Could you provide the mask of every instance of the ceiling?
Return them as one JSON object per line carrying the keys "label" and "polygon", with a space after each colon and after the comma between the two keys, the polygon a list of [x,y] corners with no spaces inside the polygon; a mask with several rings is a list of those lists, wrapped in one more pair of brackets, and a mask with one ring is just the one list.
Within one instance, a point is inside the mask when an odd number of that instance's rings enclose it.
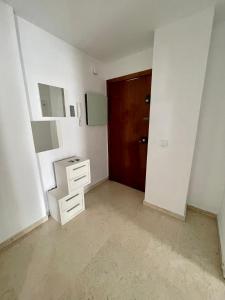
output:
{"label": "ceiling", "polygon": [[136,52],[140,51],[153,45],[153,32],[155,28],[174,21],[179,18],[190,15],[207,7],[207,6],[216,2],[224,3],[224,0],[37,0],[6,0],[7,3],[14,7],[16,14],[60,38],[84,51],[90,55],[102,61],[111,61]]}

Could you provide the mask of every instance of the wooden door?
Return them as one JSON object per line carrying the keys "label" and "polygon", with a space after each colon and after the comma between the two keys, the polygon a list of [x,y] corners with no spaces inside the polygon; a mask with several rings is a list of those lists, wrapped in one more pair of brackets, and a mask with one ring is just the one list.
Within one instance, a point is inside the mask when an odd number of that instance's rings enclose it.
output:
{"label": "wooden door", "polygon": [[116,181],[142,191],[145,191],[145,183],[148,139],[149,120],[150,106],[151,82],[151,70],[145,71],[118,78],[109,80],[107,82],[108,104],[109,123],[108,125],[109,145],[109,176],[110,180]]}

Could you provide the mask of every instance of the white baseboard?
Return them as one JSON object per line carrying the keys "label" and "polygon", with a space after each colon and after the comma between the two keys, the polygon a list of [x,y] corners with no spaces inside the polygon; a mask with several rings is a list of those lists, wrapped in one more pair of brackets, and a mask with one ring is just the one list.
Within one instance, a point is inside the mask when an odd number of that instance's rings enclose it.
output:
{"label": "white baseboard", "polygon": [[188,209],[195,212],[205,215],[214,219],[217,219],[217,214],[213,213],[197,207],[195,206],[189,205],[188,203],[187,208]]}
{"label": "white baseboard", "polygon": [[148,202],[144,200],[143,203],[143,205],[147,206],[153,209],[165,214],[180,220],[183,221],[185,221],[185,216],[180,215],[169,211],[163,208],[161,208]]}
{"label": "white baseboard", "polygon": [[223,274],[224,279],[225,277],[225,251],[224,247],[225,249],[225,244],[224,233],[222,228],[222,224],[220,223],[220,219],[221,218],[217,217],[218,236],[219,240],[219,250],[221,265],[222,272]]}
{"label": "white baseboard", "polygon": [[84,193],[87,193],[98,186],[109,180],[109,177],[106,177],[97,182],[93,184],[92,184],[89,186],[85,188],[84,189]]}
{"label": "white baseboard", "polygon": [[21,238],[29,233],[39,226],[44,223],[48,220],[48,216],[46,216],[44,217],[38,221],[29,226],[18,233],[14,235],[10,238],[4,241],[0,244],[0,249],[1,251],[4,247],[5,248],[17,240]]}

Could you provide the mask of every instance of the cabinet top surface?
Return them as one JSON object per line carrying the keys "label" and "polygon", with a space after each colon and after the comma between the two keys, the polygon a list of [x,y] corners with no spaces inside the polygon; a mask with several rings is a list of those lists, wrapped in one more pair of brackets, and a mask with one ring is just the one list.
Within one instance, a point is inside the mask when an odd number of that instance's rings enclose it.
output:
{"label": "cabinet top surface", "polygon": [[69,196],[67,192],[63,189],[59,188],[55,188],[53,189],[49,191],[48,190],[48,194],[52,195],[56,200],[59,200],[67,196]]}
{"label": "cabinet top surface", "polygon": [[48,194],[52,196],[57,200],[60,200],[64,198],[66,199],[72,197],[78,193],[84,192],[82,188],[78,189],[72,193],[70,195],[66,190],[59,188],[55,188],[53,189],[48,191]]}
{"label": "cabinet top surface", "polygon": [[74,157],[70,157],[62,160],[56,161],[53,163],[64,167],[68,167],[73,165],[78,164],[85,161],[89,161],[87,160],[89,159],[76,156],[72,156]]}

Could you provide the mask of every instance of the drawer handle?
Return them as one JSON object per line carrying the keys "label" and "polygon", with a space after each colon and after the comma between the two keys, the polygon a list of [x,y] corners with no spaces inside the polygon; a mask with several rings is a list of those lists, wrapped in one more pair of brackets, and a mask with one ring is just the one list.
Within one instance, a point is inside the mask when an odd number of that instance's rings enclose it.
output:
{"label": "drawer handle", "polygon": [[79,181],[81,179],[85,178],[87,176],[85,175],[83,176],[82,176],[76,179],[74,179],[74,182]]}
{"label": "drawer handle", "polygon": [[77,204],[68,210],[66,211],[69,212],[71,211],[80,205],[80,203]]}
{"label": "drawer handle", "polygon": [[73,169],[73,171],[77,170],[86,166],[87,165],[83,165],[79,167]]}
{"label": "drawer handle", "polygon": [[67,199],[66,198],[66,202],[67,202],[78,196],[80,194],[78,194],[74,195],[74,196]]}

